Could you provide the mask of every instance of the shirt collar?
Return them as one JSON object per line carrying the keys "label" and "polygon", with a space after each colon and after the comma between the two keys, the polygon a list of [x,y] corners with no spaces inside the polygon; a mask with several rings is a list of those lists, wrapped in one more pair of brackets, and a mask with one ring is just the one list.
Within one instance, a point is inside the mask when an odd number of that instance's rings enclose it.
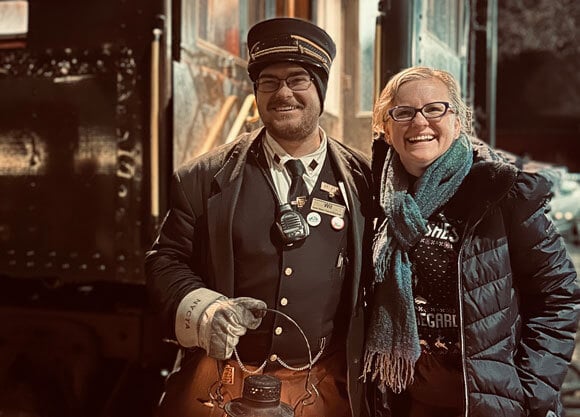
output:
{"label": "shirt collar", "polygon": [[327,136],[325,132],[322,128],[319,128],[321,138],[321,142],[319,148],[311,153],[298,158],[294,158],[283,149],[270,134],[266,131],[263,143],[263,146],[269,165],[276,169],[285,171],[284,164],[291,159],[300,159],[306,168],[306,175],[313,175],[320,170],[325,159],[327,148]]}

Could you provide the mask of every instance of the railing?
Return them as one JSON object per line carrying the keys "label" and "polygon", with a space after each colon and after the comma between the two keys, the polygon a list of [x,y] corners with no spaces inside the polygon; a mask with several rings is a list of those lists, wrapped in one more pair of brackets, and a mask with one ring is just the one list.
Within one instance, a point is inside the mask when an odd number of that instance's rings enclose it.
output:
{"label": "railing", "polygon": [[[226,138],[226,143],[229,143],[235,139],[238,135],[242,127],[246,123],[255,123],[259,120],[259,116],[255,100],[255,96],[251,94],[246,97],[230,130]],[[250,111],[252,111],[252,115],[250,116]]]}
{"label": "railing", "polygon": [[[221,144],[220,139],[223,128],[238,98],[236,95],[230,95],[225,100],[213,122],[213,123],[201,148],[196,151],[196,155],[204,154],[213,148]],[[255,123],[259,120],[259,116],[254,95],[250,93],[244,100],[232,125],[226,137],[225,143],[229,143],[237,137],[245,123]]]}
{"label": "railing", "polygon": [[199,149],[198,154],[200,155],[210,150],[219,144],[218,142],[223,126],[224,126],[229,114],[237,99],[237,96],[233,95],[229,95],[225,100],[218,114],[213,122],[213,124],[202,147]]}

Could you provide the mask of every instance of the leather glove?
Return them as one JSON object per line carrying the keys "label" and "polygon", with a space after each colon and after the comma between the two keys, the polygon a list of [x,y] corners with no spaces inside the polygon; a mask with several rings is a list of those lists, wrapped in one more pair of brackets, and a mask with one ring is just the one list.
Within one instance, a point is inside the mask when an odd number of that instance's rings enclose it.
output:
{"label": "leather glove", "polygon": [[199,288],[186,295],[179,305],[177,312],[175,329],[178,342],[183,346],[188,347],[197,346],[203,348],[209,356],[218,359],[228,359],[232,356],[234,348],[237,344],[240,336],[244,335],[248,329],[255,329],[260,325],[267,306],[265,302],[249,297],[228,298],[221,294],[205,288]]}

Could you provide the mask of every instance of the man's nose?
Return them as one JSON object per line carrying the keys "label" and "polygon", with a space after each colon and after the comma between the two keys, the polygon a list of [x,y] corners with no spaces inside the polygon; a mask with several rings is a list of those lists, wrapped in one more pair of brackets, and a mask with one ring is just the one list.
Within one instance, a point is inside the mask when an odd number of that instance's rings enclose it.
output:
{"label": "man's nose", "polygon": [[276,90],[275,94],[278,95],[278,94],[290,96],[291,95],[293,95],[293,90],[291,89],[290,88],[287,83],[286,80],[280,80],[280,82],[278,90]]}

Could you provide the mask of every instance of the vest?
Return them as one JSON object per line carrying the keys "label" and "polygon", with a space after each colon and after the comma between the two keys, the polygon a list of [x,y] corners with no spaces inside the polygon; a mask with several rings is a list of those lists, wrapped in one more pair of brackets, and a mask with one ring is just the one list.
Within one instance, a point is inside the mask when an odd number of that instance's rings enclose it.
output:
{"label": "vest", "polygon": [[[313,358],[324,345],[328,345],[332,337],[345,334],[346,313],[338,310],[342,296],[345,278],[349,220],[347,210],[342,217],[343,225],[332,226],[333,216],[327,208],[312,209],[321,206],[322,202],[333,203],[335,208],[346,207],[328,153],[317,182],[301,212],[309,221],[310,234],[306,239],[288,246],[283,243],[276,225],[278,198],[266,178],[270,171],[260,169],[258,159],[262,160],[262,166],[267,167],[262,150],[258,154],[250,152],[244,169],[242,186],[235,211],[233,232],[235,283],[235,296],[248,296],[264,300],[270,308],[280,311],[295,320],[307,337]],[[238,346],[241,362],[260,365],[266,359],[274,365],[277,358],[292,366],[306,365],[308,361],[308,348],[300,330],[282,315],[268,312],[259,328],[241,337]]]}

